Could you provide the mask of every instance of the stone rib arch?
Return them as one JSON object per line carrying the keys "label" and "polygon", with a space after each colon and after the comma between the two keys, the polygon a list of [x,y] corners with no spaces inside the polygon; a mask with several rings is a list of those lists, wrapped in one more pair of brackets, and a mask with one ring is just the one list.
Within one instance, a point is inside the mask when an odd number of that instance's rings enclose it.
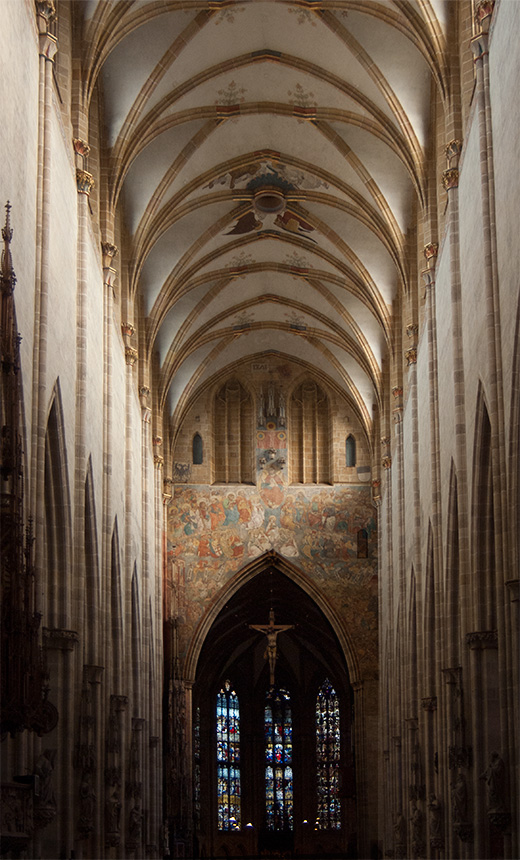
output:
{"label": "stone rib arch", "polygon": [[184,666],[184,677],[189,682],[193,682],[196,676],[198,660],[202,647],[215,620],[228,601],[246,584],[252,580],[255,576],[271,567],[275,568],[286,576],[302,589],[314,602],[325,616],[337,638],[347,663],[351,684],[361,680],[361,673],[359,660],[354,644],[335,610],[317,585],[295,565],[273,551],[269,551],[241,569],[224,585],[200,620],[188,645]]}

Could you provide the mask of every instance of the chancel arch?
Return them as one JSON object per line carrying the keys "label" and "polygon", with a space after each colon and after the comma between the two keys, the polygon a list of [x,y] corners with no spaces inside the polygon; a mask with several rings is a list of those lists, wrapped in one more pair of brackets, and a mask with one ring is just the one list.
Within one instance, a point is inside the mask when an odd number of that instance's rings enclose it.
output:
{"label": "chancel arch", "polygon": [[[217,846],[231,856],[241,839],[246,840],[247,856],[276,851],[314,851],[316,839],[327,853],[346,851],[355,838],[351,823],[355,810],[356,780],[354,758],[353,692],[345,655],[332,626],[316,602],[289,571],[282,560],[272,556],[226,591],[205,630],[192,685],[192,712],[199,719],[194,770],[199,781],[195,792],[201,796],[198,841],[207,856],[213,856]],[[240,763],[225,763],[223,757],[232,741],[215,734],[222,707],[230,708],[232,702],[234,733],[239,727]],[[234,794],[232,822],[220,796],[226,784],[235,783],[240,773],[240,812]],[[340,798],[333,773],[335,760],[344,780]],[[320,801],[325,783],[328,789],[327,810]],[[321,694],[327,699],[317,718],[317,700]],[[242,825],[234,833],[234,819],[239,813]],[[272,636],[274,631],[276,657],[271,661]],[[213,748],[216,736],[225,752]],[[319,816],[322,825],[315,830],[314,823]],[[323,726],[323,714],[327,714],[327,725]],[[335,731],[335,746],[331,741]]]}

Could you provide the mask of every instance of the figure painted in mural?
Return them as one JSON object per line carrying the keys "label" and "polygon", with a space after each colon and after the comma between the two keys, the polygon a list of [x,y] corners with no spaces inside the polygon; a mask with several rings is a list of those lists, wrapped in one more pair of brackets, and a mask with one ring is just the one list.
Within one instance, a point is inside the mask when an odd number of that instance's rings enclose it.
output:
{"label": "figure painted in mural", "polygon": [[260,495],[265,504],[270,508],[277,507],[281,505],[284,499],[284,493],[283,489],[284,485],[283,476],[279,469],[273,469],[266,466],[262,471],[260,478]]}
{"label": "figure painted in mural", "polygon": [[255,213],[251,210],[240,217],[234,227],[224,235],[237,235],[244,234],[261,229],[263,225],[262,222],[257,219]]}
{"label": "figure painted in mural", "polygon": [[[286,208],[286,211],[282,214],[277,215],[274,224],[278,227],[293,234],[304,235],[309,232],[313,232],[315,228],[300,216]],[[314,242],[316,241],[308,236],[305,237]]]}
{"label": "figure painted in mural", "polygon": [[222,503],[225,516],[223,526],[235,525],[239,520],[239,512],[237,508],[235,495],[231,493],[224,498]]}

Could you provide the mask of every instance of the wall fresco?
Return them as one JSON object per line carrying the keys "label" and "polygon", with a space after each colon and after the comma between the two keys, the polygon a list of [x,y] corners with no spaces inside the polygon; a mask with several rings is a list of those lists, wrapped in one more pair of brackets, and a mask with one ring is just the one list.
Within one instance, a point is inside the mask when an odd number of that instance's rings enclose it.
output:
{"label": "wall fresco", "polygon": [[[168,553],[169,579],[173,587],[175,605],[169,610],[178,618],[182,650],[186,647],[195,627],[215,596],[231,576],[253,560],[272,550],[292,562],[314,580],[338,610],[355,641],[360,663],[372,667],[377,659],[377,557],[375,512],[369,487],[348,485],[320,487],[298,485],[288,486],[285,468],[285,436],[277,421],[275,426],[257,430],[257,486],[176,485],[168,511]],[[364,528],[368,538],[368,558],[358,558],[357,532]]]}

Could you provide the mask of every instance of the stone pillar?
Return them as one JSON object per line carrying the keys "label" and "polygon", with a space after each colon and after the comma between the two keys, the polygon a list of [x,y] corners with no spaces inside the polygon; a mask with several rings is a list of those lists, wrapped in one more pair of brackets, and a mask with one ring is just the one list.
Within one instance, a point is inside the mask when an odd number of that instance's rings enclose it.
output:
{"label": "stone pillar", "polygon": [[57,808],[57,817],[46,832],[41,835],[45,854],[45,841],[49,838],[49,847],[58,845],[63,846],[65,856],[69,856],[74,847],[74,782],[73,759],[70,747],[70,738],[74,736],[76,730],[74,705],[75,677],[74,651],[79,640],[78,634],[74,631],[57,628],[43,628],[43,640],[49,672],[53,682],[53,691],[59,715],[57,728],[45,738],[45,746],[56,750],[53,779]]}
{"label": "stone pillar", "polygon": [[[36,203],[36,266],[33,355],[31,459],[30,482],[30,508],[34,521],[35,546],[42,547],[44,535],[44,488],[45,466],[45,440],[48,396],[47,385],[48,315],[50,227],[50,210],[51,160],[53,63],[57,50],[57,40],[48,30],[55,16],[55,5],[53,0],[41,0],[36,5],[39,48],[38,148]],[[43,583],[41,553],[35,557],[36,580]]]}

